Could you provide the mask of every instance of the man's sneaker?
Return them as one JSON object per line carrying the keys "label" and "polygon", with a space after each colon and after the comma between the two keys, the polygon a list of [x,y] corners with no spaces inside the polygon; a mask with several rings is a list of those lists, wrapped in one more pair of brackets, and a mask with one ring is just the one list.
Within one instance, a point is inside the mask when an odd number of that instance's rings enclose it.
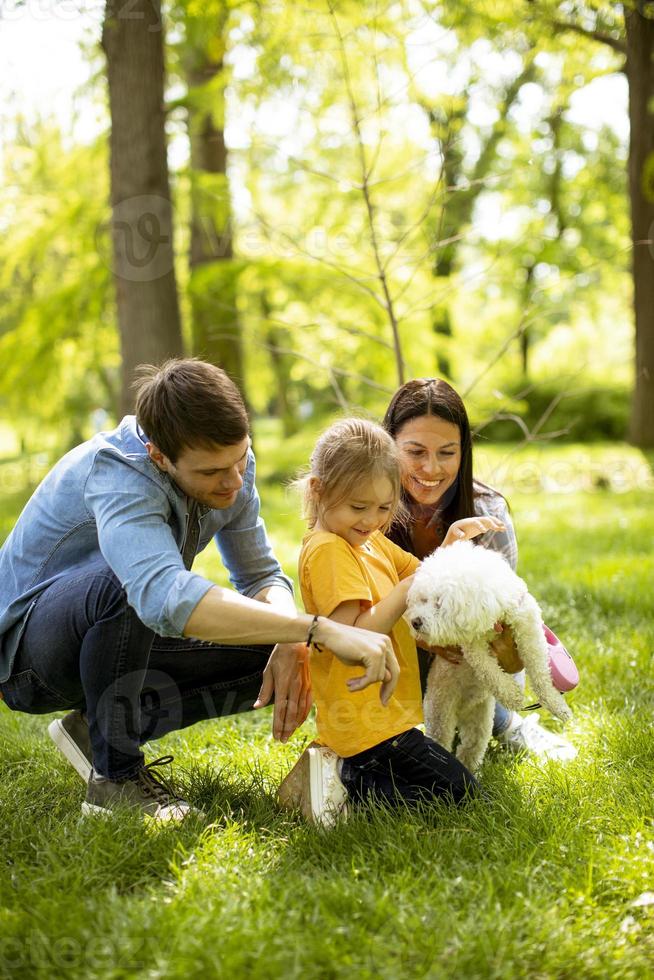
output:
{"label": "man's sneaker", "polygon": [[133,777],[119,782],[100,776],[93,769],[89,777],[86,798],[82,806],[82,814],[113,815],[116,808],[128,806],[138,809],[145,815],[158,822],[179,822],[190,814],[203,815],[201,811],[192,807],[184,800],[175,794],[156,770],[157,766],[165,765],[171,762],[173,758],[169,754],[141,767]]}
{"label": "man's sneaker", "polygon": [[281,784],[277,795],[282,806],[288,809],[299,809],[307,820],[318,823],[325,827],[333,826],[340,814],[346,814],[347,791],[340,778],[338,770],[339,757],[330,748],[313,743],[302,754],[294,767]]}
{"label": "man's sneaker", "polygon": [[92,770],[92,751],[88,725],[85,717],[81,711],[73,710],[62,718],[55,719],[48,727],[48,733],[53,742],[82,778],[87,783]]}
{"label": "man's sneaker", "polygon": [[497,737],[498,743],[505,749],[515,754],[524,753],[532,757],[548,760],[569,761],[575,758],[578,753],[577,749],[567,740],[543,727],[539,721],[539,715],[535,714],[525,718],[515,715],[508,729]]}

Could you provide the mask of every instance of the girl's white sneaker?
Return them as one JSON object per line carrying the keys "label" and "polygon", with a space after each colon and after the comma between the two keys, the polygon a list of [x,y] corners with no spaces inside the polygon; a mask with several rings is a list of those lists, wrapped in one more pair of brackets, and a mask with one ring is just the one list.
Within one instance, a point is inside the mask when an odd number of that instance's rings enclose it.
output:
{"label": "girl's white sneaker", "polygon": [[302,754],[293,768],[280,785],[278,795],[281,805],[287,809],[300,810],[305,818],[324,827],[332,827],[340,816],[346,816],[348,793],[339,776],[339,757],[328,747],[312,743]]}

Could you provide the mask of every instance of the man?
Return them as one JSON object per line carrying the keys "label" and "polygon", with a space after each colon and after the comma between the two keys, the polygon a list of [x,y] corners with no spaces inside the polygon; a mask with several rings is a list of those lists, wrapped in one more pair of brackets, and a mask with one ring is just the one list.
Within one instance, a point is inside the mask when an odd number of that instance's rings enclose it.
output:
{"label": "man", "polygon": [[[382,680],[381,697],[386,702],[397,681],[398,669],[388,638],[297,613],[290,584],[274,556],[260,514],[246,410],[237,388],[219,368],[191,358],[144,369],[137,391],[136,416],[126,416],[114,431],[98,434],[64,456],[37,488],[0,551],[0,694],[12,710],[37,713],[74,709],[48,727],[55,744],[88,782],[84,812],[106,812],[125,802],[161,819],[181,819],[190,809],[144,761],[141,743],[203,719],[240,712],[275,701],[273,734],[284,741],[305,718],[310,704],[303,640],[327,645],[343,662],[364,665],[360,688]],[[190,569],[195,555],[213,536],[236,592],[218,587]]]}

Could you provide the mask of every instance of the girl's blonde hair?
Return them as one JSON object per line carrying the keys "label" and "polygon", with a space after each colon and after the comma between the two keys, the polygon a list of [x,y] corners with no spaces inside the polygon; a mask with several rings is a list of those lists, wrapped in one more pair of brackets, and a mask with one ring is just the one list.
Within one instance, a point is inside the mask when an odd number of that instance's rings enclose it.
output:
{"label": "girl's blonde hair", "polygon": [[[310,528],[314,527],[322,510],[328,510],[340,503],[363,481],[387,477],[392,487],[392,503],[387,522],[382,530],[386,529],[397,516],[400,507],[401,483],[397,449],[394,440],[381,426],[367,420],[358,418],[349,418],[334,422],[319,438],[310,459],[310,469],[308,474],[298,482],[303,494],[303,511]],[[321,487],[319,495],[311,489],[310,482],[312,477],[318,478]]]}

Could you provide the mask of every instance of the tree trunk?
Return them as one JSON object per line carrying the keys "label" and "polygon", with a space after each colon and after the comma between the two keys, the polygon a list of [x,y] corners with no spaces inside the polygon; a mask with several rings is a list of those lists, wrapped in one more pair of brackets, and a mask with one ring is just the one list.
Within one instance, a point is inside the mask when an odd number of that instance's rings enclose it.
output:
{"label": "tree trunk", "polygon": [[530,340],[529,330],[527,326],[522,332],[520,336],[520,350],[522,377],[524,381],[528,380],[529,372]]}
{"label": "tree trunk", "polygon": [[211,87],[211,102],[208,106],[207,94],[196,100],[193,93],[204,90],[222,74],[223,60],[212,61],[201,49],[189,51],[187,73],[189,92],[189,134],[191,147],[192,193],[191,241],[190,245],[191,295],[194,353],[224,369],[239,386],[245,399],[243,346],[237,305],[238,293],[238,276],[234,265],[231,223],[231,207],[227,169],[228,155],[224,137],[224,92],[221,85]]}
{"label": "tree trunk", "polygon": [[636,341],[636,369],[630,429],[630,441],[643,448],[654,448],[654,245],[652,241],[654,234],[654,19],[641,13],[641,9],[652,11],[653,4],[637,4],[638,9],[625,7],[627,51],[627,72],[629,83],[630,146],[629,155],[629,187],[632,222],[633,250],[634,302]]}
{"label": "tree trunk", "polygon": [[101,43],[106,54],[111,118],[110,154],[113,266],[122,356],[122,380],[121,411],[132,411],[134,398],[130,387],[136,366],[142,363],[158,363],[167,357],[182,355],[183,347],[174,266],[172,217],[165,137],[164,88],[164,40],[160,0],[131,0],[128,5],[119,0],[107,0]]}
{"label": "tree trunk", "polygon": [[292,359],[283,351],[293,346],[287,328],[274,325],[271,321],[273,311],[264,285],[261,294],[261,309],[266,341],[270,352],[271,364],[275,380],[274,409],[275,416],[281,420],[284,438],[289,438],[298,432],[300,427],[300,421],[290,398]]}
{"label": "tree trunk", "polygon": [[[435,306],[432,312],[432,330],[439,336],[448,338],[452,338],[452,327],[448,304],[444,303]],[[437,368],[439,377],[446,379],[452,378],[452,366],[451,359],[444,346],[440,346],[437,355]]]}
{"label": "tree trunk", "polygon": [[[527,382],[529,377],[531,345],[531,337],[528,325],[523,322],[523,328],[519,336],[520,355],[521,363],[522,379],[523,383]],[[521,307],[521,315],[525,317],[532,301],[533,281],[534,269],[537,261],[531,261],[527,266],[525,270],[525,280],[522,292]]]}
{"label": "tree trunk", "polygon": [[[523,87],[536,76],[533,50],[529,50],[521,73],[506,87],[499,111],[499,118],[488,135],[470,175],[467,188],[462,187],[463,179],[467,177],[464,171],[464,154],[461,133],[466,121],[469,105],[467,96],[446,117],[442,111],[423,105],[429,120],[432,133],[439,142],[442,156],[444,185],[450,192],[442,208],[435,236],[448,244],[436,247],[433,265],[433,275],[438,279],[449,279],[456,267],[461,235],[466,231],[472,220],[475,203],[484,189],[483,180],[489,175],[496,160],[498,146],[507,129],[510,111],[518,98]],[[454,333],[449,304],[445,301],[434,308],[432,316],[433,332],[450,338]],[[439,373],[452,378],[452,363],[446,351],[441,349],[437,356]]]}

